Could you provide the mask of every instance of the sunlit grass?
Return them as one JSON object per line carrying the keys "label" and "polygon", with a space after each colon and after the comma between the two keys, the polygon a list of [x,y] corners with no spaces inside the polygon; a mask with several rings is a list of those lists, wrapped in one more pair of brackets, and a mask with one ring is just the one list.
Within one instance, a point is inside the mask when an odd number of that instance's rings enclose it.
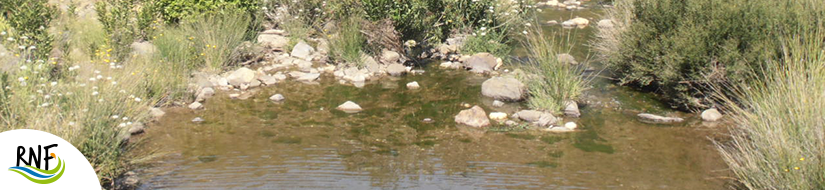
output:
{"label": "sunlit grass", "polygon": [[527,76],[522,77],[526,82],[531,97],[527,100],[527,104],[530,108],[555,113],[559,113],[565,106],[564,102],[574,100],[581,94],[589,80],[581,75],[582,72],[579,66],[583,65],[576,66],[559,62],[557,55],[560,51],[560,44],[556,44],[555,38],[544,35],[540,28],[532,28],[526,35],[523,45],[528,52],[528,58],[526,66]]}

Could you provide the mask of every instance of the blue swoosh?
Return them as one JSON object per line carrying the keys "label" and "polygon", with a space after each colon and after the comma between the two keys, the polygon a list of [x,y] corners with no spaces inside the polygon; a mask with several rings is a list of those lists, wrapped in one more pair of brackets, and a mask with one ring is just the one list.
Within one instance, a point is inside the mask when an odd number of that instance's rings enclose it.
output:
{"label": "blue swoosh", "polygon": [[32,170],[28,168],[24,167],[19,167],[20,166],[16,167],[11,167],[8,169],[14,169],[23,171],[28,174],[39,178],[49,178],[54,176],[54,174],[50,175],[43,175]]}

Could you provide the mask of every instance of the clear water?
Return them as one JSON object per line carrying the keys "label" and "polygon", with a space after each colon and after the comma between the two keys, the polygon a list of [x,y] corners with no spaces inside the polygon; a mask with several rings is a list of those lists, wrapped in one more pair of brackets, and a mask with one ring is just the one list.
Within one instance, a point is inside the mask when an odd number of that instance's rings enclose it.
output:
{"label": "clear water", "polygon": [[[652,95],[632,91],[601,78],[594,78],[593,87],[584,95],[583,118],[574,120],[583,128],[579,132],[559,134],[509,128],[497,124],[487,129],[479,129],[457,126],[452,119],[466,104],[479,105],[488,111],[501,111],[511,113],[525,107],[515,102],[501,108],[491,107],[492,100],[481,96],[480,85],[486,78],[461,71],[444,70],[429,65],[426,74],[387,79],[367,84],[364,88],[340,85],[332,78],[323,78],[321,83],[312,85],[290,82],[264,88],[255,96],[246,100],[232,100],[220,93],[205,103],[206,111],[192,111],[185,108],[171,108],[163,119],[149,128],[143,138],[141,150],[159,153],[163,156],[141,170],[143,183],[140,189],[725,189],[727,172],[711,141],[723,131],[721,127],[704,124],[690,115],[673,111],[655,101]],[[590,54],[585,44],[592,38],[592,29],[565,30],[557,26],[547,26],[550,35],[571,36],[571,53],[580,59]],[[688,117],[688,122],[676,125],[652,125],[636,121],[635,113],[650,112]],[[568,19],[578,15],[588,18],[597,18],[598,8],[579,11],[552,11],[544,10],[542,17]],[[347,114],[333,109],[348,99],[359,104],[366,110],[356,114]],[[269,102],[268,97],[274,93],[282,93],[287,99],[282,103]],[[412,81],[420,82],[422,89],[409,91],[404,84]],[[189,122],[197,116],[207,120],[199,125]],[[428,117],[434,122],[423,122]]]}

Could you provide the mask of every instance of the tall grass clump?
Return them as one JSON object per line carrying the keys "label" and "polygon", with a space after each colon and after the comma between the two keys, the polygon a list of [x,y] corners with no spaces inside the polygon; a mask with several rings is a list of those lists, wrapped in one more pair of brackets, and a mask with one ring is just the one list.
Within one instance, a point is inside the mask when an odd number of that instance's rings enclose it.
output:
{"label": "tall grass clump", "polygon": [[363,20],[356,16],[355,16],[341,23],[338,27],[338,32],[330,37],[330,49],[331,57],[334,61],[353,65],[363,67],[363,63],[361,59],[362,54],[365,53],[362,48],[365,46],[365,39],[361,32],[361,23]]}
{"label": "tall grass clump", "polygon": [[219,71],[226,66],[234,65],[228,57],[232,52],[244,39],[250,19],[247,14],[230,11],[226,11],[226,13],[204,16],[189,20],[185,20],[177,26],[171,26],[161,31],[157,36],[153,36],[153,42],[161,52],[163,61],[174,64],[178,64],[187,69],[194,69],[204,67],[212,71]]}
{"label": "tall grass clump", "polygon": [[582,77],[582,71],[579,66],[562,63],[557,59],[557,55],[561,46],[551,37],[549,38],[544,35],[540,28],[533,28],[525,37],[523,43],[524,48],[528,51],[528,59],[526,62],[527,75],[522,77],[527,81],[528,91],[531,96],[527,101],[528,106],[534,109],[558,113],[564,108],[566,101],[574,101],[582,92],[585,89],[588,79]]}
{"label": "tall grass clump", "polygon": [[[685,109],[712,107],[711,86],[716,83],[729,82],[744,82],[752,72],[762,72],[758,68],[780,52],[778,39],[784,32],[811,24],[804,21],[818,18],[797,16],[813,10],[806,8],[797,8],[798,1],[738,0],[697,0],[693,1],[671,0],[656,1],[638,0],[616,0],[614,9],[608,10],[608,17],[612,19],[615,26],[611,28],[600,28],[598,41],[596,46],[604,62],[617,76],[621,84],[629,85],[657,92],[674,107]],[[809,3],[814,7],[825,6],[823,1]]]}
{"label": "tall grass clump", "polygon": [[[823,156],[825,152],[825,101],[825,38],[825,29],[821,20],[817,20],[819,28],[796,34],[784,40],[781,57],[771,61],[764,68],[763,75],[756,75],[751,82],[721,86],[717,89],[734,89],[732,93],[717,93],[725,107],[729,110],[736,125],[731,131],[732,141],[719,143],[718,147],[724,159],[743,186],[752,189],[825,189],[825,164]],[[734,94],[730,99],[725,94]]]}

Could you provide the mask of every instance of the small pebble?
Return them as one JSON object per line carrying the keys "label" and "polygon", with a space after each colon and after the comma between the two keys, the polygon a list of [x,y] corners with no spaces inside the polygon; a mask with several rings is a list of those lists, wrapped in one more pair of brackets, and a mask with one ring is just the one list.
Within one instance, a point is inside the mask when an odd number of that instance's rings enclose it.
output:
{"label": "small pebble", "polygon": [[200,123],[204,121],[205,120],[200,117],[197,117],[193,119],[192,122],[195,123]]}

